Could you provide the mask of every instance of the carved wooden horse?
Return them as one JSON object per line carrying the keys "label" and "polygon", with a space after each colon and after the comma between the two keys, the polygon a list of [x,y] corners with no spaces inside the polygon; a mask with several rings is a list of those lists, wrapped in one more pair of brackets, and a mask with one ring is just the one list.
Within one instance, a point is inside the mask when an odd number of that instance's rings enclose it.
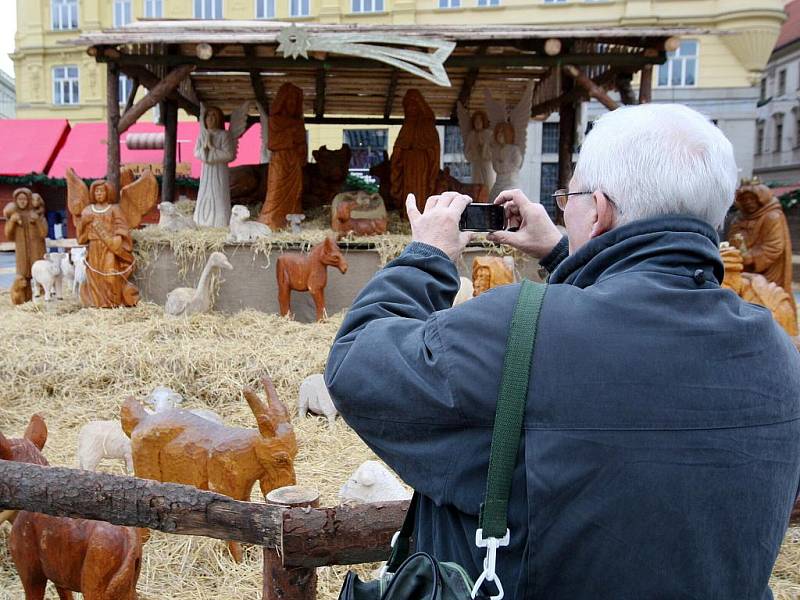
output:
{"label": "carved wooden horse", "polygon": [[308,255],[284,254],[277,259],[276,272],[279,291],[279,302],[281,315],[286,316],[290,311],[290,296],[292,290],[310,292],[315,303],[317,320],[323,319],[326,313],[325,309],[324,290],[327,283],[327,266],[337,267],[342,274],[346,273],[348,266],[335,241],[328,237],[326,240],[315,246]]}

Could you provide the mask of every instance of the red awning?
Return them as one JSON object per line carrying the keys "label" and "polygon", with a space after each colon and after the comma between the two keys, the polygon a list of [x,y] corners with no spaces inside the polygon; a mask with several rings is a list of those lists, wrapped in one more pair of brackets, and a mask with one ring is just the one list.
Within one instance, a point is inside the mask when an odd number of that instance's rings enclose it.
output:
{"label": "red awning", "polygon": [[22,176],[33,172],[48,174],[51,167],[70,130],[70,125],[66,119],[57,119],[29,120],[23,119],[0,119],[0,138],[3,142],[0,157],[0,175],[9,176]]}
{"label": "red awning", "polygon": [[[103,123],[77,123],[72,125],[72,129],[62,149],[59,153],[50,171],[52,177],[64,178],[67,167],[72,167],[81,178],[101,178],[106,175],[107,137],[107,125]],[[199,123],[195,121],[180,121],[178,125],[178,175],[190,175],[196,178],[201,175],[201,162],[194,157],[193,152],[199,129]],[[159,167],[163,165],[163,150],[129,150],[124,142],[128,133],[163,133],[163,127],[156,124],[139,122],[135,124],[121,135],[121,165],[155,165]],[[260,162],[260,126],[256,125],[249,128],[239,141],[237,158],[231,165],[248,164],[256,164]],[[185,163],[188,168],[182,174],[181,163]]]}

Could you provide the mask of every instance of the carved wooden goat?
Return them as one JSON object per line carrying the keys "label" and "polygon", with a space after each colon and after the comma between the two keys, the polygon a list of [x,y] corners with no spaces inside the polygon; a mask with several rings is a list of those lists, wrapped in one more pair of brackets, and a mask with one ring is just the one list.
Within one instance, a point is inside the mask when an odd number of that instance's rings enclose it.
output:
{"label": "carved wooden goat", "polygon": [[[247,388],[243,393],[257,421],[258,430],[229,427],[204,419],[185,410],[175,409],[149,415],[138,400],[130,398],[123,404],[121,416],[123,430],[132,440],[134,469],[136,476],[166,482],[182,483],[223,494],[238,500],[248,501],[254,483],[258,480],[263,495],[276,488],[296,484],[293,460],[297,453],[297,444],[287,409],[279,399],[271,380],[266,377],[261,380],[269,401],[266,405],[254,390]],[[239,562],[242,556],[241,547],[237,543],[229,542],[228,546],[234,559]]]}
{"label": "carved wooden goat", "polygon": [[[43,600],[48,579],[53,582],[61,600],[73,600],[72,592],[82,592],[84,600],[136,600],[135,590],[141,566],[142,538],[140,530],[97,521],[56,517],[24,511],[19,511],[10,534],[9,549],[23,586],[26,600]],[[47,428],[40,416],[34,414],[22,439],[7,439],[0,433],[0,459],[44,465],[48,464],[41,452],[47,437]]]}

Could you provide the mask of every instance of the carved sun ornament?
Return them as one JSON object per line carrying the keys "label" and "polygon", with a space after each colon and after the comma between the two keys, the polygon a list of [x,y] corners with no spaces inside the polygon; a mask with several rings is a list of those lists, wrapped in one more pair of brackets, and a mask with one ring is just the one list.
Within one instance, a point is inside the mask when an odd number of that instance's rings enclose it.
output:
{"label": "carved sun ornament", "polygon": [[[279,43],[278,52],[284,56],[296,59],[300,56],[307,59],[309,51],[315,51],[366,58],[385,63],[426,79],[440,86],[449,88],[451,84],[444,65],[445,61],[455,47],[455,42],[432,38],[353,32],[355,33],[310,34],[306,28],[293,24],[280,31],[277,38]],[[408,50],[408,46],[420,48],[418,50]]]}

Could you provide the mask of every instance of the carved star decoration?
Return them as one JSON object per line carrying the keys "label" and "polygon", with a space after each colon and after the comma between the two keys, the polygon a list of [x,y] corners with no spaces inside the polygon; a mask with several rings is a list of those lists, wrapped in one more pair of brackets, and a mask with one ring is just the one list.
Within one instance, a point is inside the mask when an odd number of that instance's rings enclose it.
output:
{"label": "carved star decoration", "polygon": [[311,43],[308,32],[305,28],[298,28],[294,23],[292,25],[281,30],[277,38],[279,42],[278,51],[286,57],[290,56],[295,59],[299,56],[308,59],[308,50],[311,46]]}

